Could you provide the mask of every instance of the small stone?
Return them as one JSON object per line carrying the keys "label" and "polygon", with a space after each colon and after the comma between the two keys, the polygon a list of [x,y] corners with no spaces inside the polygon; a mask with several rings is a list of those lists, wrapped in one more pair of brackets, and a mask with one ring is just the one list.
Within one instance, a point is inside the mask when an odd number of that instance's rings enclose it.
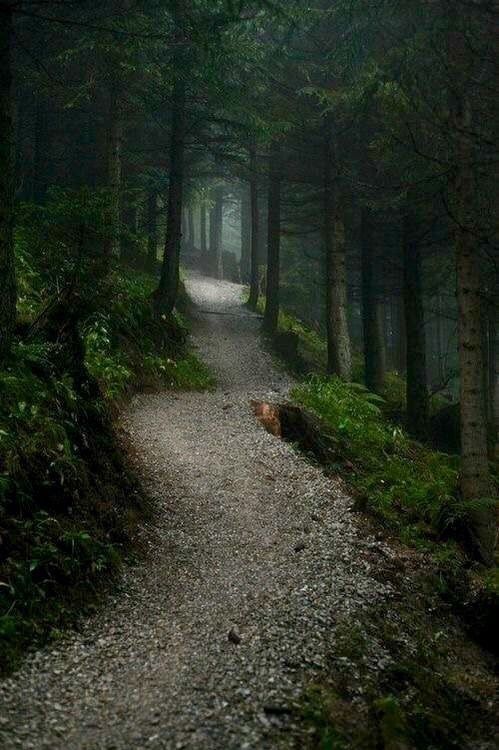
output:
{"label": "small stone", "polygon": [[228,640],[233,643],[233,644],[238,645],[240,644],[242,639],[236,627],[234,627],[229,630],[228,635]]}
{"label": "small stone", "polygon": [[302,551],[306,548],[306,544],[302,541],[296,544],[294,548],[294,551],[297,552],[297,553]]}

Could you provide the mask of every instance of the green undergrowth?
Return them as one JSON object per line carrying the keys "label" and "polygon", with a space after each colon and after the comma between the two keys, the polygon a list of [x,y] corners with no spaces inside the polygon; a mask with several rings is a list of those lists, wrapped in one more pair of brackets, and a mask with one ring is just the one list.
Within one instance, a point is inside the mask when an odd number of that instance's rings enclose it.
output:
{"label": "green undergrowth", "polygon": [[[156,284],[155,278],[148,274],[121,269],[114,274],[112,298],[109,305],[90,316],[85,323],[83,331],[86,354],[86,363],[90,373],[100,384],[107,399],[113,400],[120,399],[132,390],[162,387],[180,390],[203,390],[212,388],[215,382],[207,367],[186,347],[188,328],[185,316],[178,312],[158,323],[153,319],[150,299]],[[186,307],[188,303],[185,291],[182,287],[181,297],[182,307]]]}
{"label": "green undergrowth", "polygon": [[[312,329],[309,325],[282,308],[279,313],[279,319],[278,330],[279,334],[292,334],[296,339],[296,349],[297,357],[295,361],[280,346],[275,347],[278,340],[274,341],[275,353],[298,375],[325,374],[327,366],[327,343],[324,335],[319,331]],[[388,371],[386,375],[382,401],[380,407],[383,413],[389,420],[402,424],[405,418],[406,408],[406,382],[404,377],[396,371]],[[364,367],[363,356],[355,351],[352,358],[352,382],[359,383],[364,383]],[[449,407],[449,401],[437,394],[432,394],[430,398],[430,416],[435,415],[441,410]],[[256,309],[260,314],[264,313],[265,302],[264,298],[260,298]]]}
{"label": "green undergrowth", "polygon": [[423,549],[429,549],[443,564],[460,565],[462,554],[456,541],[464,542],[468,515],[477,505],[495,503],[492,499],[478,500],[474,503],[465,503],[459,496],[459,457],[445,454],[426,447],[410,439],[402,428],[387,421],[382,412],[383,399],[369,392],[359,384],[345,383],[338,378],[314,376],[296,387],[292,395],[296,402],[312,411],[322,419],[338,460],[337,466],[331,468],[347,472],[348,482],[358,490],[361,503],[389,528],[397,531],[402,540]]}
{"label": "green undergrowth", "polygon": [[117,406],[137,389],[168,388],[202,391],[213,386],[213,377],[189,349],[187,321],[180,313],[156,322],[151,311],[151,295],[156,283],[152,276],[116,266],[106,278],[95,284],[94,295],[87,294],[83,277],[80,288],[93,303],[82,305],[76,295],[59,312],[53,303],[55,283],[43,273],[43,254],[31,256],[22,235],[18,246],[20,303],[18,337],[10,358],[0,370],[0,675],[12,670],[29,647],[48,639],[94,604],[108,581],[114,580],[124,559],[133,556],[136,524],[148,516],[150,509],[125,459],[123,445],[118,442],[112,416]]}
{"label": "green undergrowth", "polygon": [[[293,361],[287,360],[286,364],[296,370],[297,369],[302,372],[325,372],[327,361],[327,351],[326,340],[319,332],[315,331],[305,323],[281,308],[279,314],[279,318],[278,329],[280,333],[295,335],[297,342],[297,351],[298,357],[297,361]],[[260,298],[257,305],[257,312],[263,315],[265,306],[265,300]],[[285,360],[286,356],[284,352],[278,352]]]}

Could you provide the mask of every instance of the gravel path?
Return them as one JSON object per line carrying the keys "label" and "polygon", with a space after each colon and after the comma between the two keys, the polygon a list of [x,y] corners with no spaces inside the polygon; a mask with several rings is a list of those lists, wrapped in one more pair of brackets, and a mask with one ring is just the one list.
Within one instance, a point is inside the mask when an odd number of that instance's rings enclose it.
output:
{"label": "gravel path", "polygon": [[123,419],[138,454],[146,486],[159,505],[158,518],[149,536],[150,552],[146,561],[126,572],[123,589],[76,633],[31,657],[17,674],[0,686],[0,747],[5,748],[51,748],[125,750],[148,748],[216,750],[276,748],[305,745],[304,730],[287,710],[300,698],[305,683],[323,670],[337,619],[369,608],[379,597],[390,595],[390,587],[370,576],[369,549],[378,542],[360,537],[341,489],[282,442],[266,433],[251,414],[250,399],[283,396],[291,385],[287,376],[277,371],[258,343],[258,320],[240,306],[241,287],[193,276],[188,290],[199,307],[194,342],[219,379],[215,393],[140,395]]}

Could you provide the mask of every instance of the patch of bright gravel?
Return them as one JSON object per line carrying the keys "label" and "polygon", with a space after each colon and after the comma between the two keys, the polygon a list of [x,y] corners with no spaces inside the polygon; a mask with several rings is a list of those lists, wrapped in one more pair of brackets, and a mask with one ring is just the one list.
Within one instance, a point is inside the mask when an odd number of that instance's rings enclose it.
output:
{"label": "patch of bright gravel", "polygon": [[304,683],[323,671],[337,620],[367,611],[376,601],[391,595],[390,585],[376,580],[370,572],[369,549],[381,542],[360,536],[349,509],[351,501],[340,488],[286,445],[265,432],[251,412],[250,399],[284,397],[291,384],[288,376],[276,370],[258,342],[259,320],[241,307],[241,286],[193,276],[188,288],[199,308],[194,344],[219,380],[216,393],[140,395],[122,418],[138,454],[145,485],[158,504],[157,522],[148,532],[149,555],[139,566],[127,569],[122,589],[78,633],[70,633],[62,642],[35,653],[13,677],[0,684],[0,746],[5,750],[20,748],[126,750],[147,748],[219,750],[276,748],[305,745],[304,730],[286,710],[300,699]]}

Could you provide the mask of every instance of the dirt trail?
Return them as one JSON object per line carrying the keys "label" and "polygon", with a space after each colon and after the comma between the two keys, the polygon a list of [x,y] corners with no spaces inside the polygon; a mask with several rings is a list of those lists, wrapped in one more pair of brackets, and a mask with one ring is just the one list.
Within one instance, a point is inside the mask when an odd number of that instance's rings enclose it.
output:
{"label": "dirt trail", "polygon": [[[95,749],[181,748],[212,749],[305,747],[304,729],[287,709],[300,699],[305,682],[323,671],[335,624],[341,617],[365,610],[392,593],[390,585],[375,580],[370,571],[369,550],[380,541],[361,537],[351,519],[350,501],[336,485],[287,446],[264,431],[251,413],[250,399],[286,394],[291,382],[276,369],[258,344],[258,320],[240,305],[241,287],[193,276],[188,288],[199,308],[194,339],[202,357],[214,371],[219,383],[215,393],[141,395],[134,402],[123,420],[138,453],[146,487],[159,505],[158,519],[149,533],[150,554],[144,563],[127,571],[123,588],[78,632],[31,657],[19,672],[0,686],[0,747],[5,748]],[[227,638],[233,626],[241,636],[239,645]]]}

